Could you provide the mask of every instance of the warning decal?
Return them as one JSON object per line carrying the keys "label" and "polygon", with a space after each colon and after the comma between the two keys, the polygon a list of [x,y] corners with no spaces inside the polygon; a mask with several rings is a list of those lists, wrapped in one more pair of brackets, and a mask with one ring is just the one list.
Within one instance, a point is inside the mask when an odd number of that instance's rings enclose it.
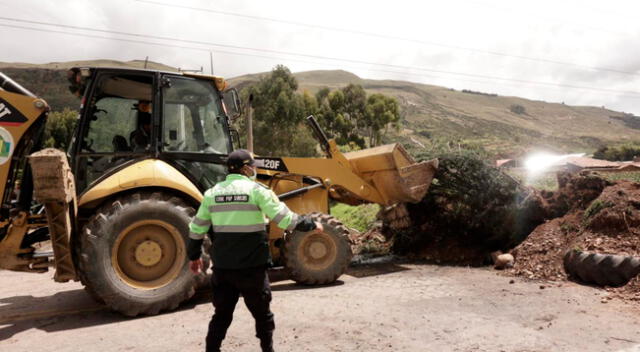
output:
{"label": "warning decal", "polygon": [[16,109],[7,102],[0,98],[0,125],[11,126],[17,126],[23,124],[29,120],[24,116]]}
{"label": "warning decal", "polygon": [[13,139],[11,134],[4,128],[0,127],[0,165],[4,164],[10,159],[15,147]]}

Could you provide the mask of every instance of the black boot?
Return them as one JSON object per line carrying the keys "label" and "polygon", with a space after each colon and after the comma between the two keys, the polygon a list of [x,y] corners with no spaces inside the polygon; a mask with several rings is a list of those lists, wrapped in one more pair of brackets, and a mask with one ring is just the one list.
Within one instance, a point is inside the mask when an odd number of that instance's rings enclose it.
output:
{"label": "black boot", "polygon": [[206,343],[206,352],[220,352],[221,341],[207,340]]}
{"label": "black boot", "polygon": [[273,347],[273,342],[271,337],[267,337],[269,338],[262,338],[260,341],[262,352],[274,352]]}

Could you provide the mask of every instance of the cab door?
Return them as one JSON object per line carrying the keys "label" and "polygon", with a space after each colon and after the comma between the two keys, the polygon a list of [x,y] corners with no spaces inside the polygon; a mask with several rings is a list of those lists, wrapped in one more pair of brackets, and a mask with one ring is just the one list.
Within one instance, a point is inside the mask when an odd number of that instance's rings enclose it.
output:
{"label": "cab door", "polygon": [[134,160],[153,157],[157,150],[157,113],[154,108],[157,104],[154,73],[141,71],[107,70],[96,70],[92,82],[85,97],[80,121],[70,151],[78,193],[85,191],[100,180],[109,176]]}
{"label": "cab door", "polygon": [[161,142],[160,157],[179,169],[197,185],[203,192],[225,178],[227,173],[225,165],[226,156],[232,149],[228,120],[222,105],[222,96],[216,88],[212,80],[166,74],[162,77],[161,99],[160,138]]}

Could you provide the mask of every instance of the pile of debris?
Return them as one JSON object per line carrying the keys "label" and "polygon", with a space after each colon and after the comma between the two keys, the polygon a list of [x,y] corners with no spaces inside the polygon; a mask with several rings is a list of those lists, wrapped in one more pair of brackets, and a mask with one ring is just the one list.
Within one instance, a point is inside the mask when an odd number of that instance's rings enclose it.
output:
{"label": "pile of debris", "polygon": [[541,279],[555,281],[562,280],[566,280],[567,276],[563,268],[563,257],[566,252],[579,234],[580,224],[582,216],[581,212],[578,211],[560,218],[554,219],[541,225],[534,230],[525,241],[510,252],[515,258],[515,266],[511,269],[513,274],[531,279]]}
{"label": "pile of debris", "polygon": [[491,253],[499,250],[506,251],[518,244],[538,225],[544,221],[546,213],[543,197],[533,189],[524,187],[516,180],[498,169],[487,164],[482,159],[467,155],[455,155],[440,157],[440,165],[428,193],[419,204],[406,204],[405,228],[399,228],[398,224],[402,223],[398,209],[389,210],[383,225],[382,233],[388,238],[393,240],[392,251],[397,254],[424,259],[436,263],[479,266],[491,263]]}
{"label": "pile of debris", "polygon": [[[510,273],[532,279],[540,279],[556,281],[568,279],[563,266],[563,256],[567,251],[572,250],[637,257],[640,257],[640,184],[627,181],[619,181],[613,184],[604,181],[606,185],[596,198],[588,201],[596,192],[593,188],[575,189],[573,191],[590,195],[581,202],[576,202],[563,217],[552,220],[536,228],[527,239],[511,251],[515,258],[515,264]],[[607,288],[613,295],[627,300],[640,301],[640,278],[637,277],[624,286],[616,288]],[[561,188],[558,193],[565,191]]]}
{"label": "pile of debris", "polygon": [[542,224],[533,230],[521,244],[510,252],[517,258],[513,273],[533,279],[562,280],[566,278],[562,262],[565,253],[571,246],[581,231],[584,211],[595,199],[599,197],[605,188],[611,185],[609,181],[588,173],[573,174],[567,173],[557,173],[559,189],[555,192],[545,191],[540,192],[544,210],[544,217],[551,220]]}
{"label": "pile of debris", "polygon": [[[571,249],[608,254],[616,254],[632,256],[640,256],[640,190],[640,184],[627,181],[620,181],[614,184],[607,182],[600,194],[593,198],[596,192],[593,188],[579,189],[574,188],[570,191],[589,196],[575,203],[563,217],[552,220],[538,227],[519,245],[511,251],[516,260],[513,273],[529,278],[553,280],[566,279],[562,262],[563,254]],[[561,189],[557,193],[566,193],[567,189]]]}
{"label": "pile of debris", "polygon": [[[577,174],[557,173],[559,189],[555,191],[538,191],[524,187],[518,182],[496,168],[486,165],[482,160],[466,156],[440,158],[440,166],[428,194],[419,204],[408,204],[403,208],[394,208],[387,211],[387,219],[383,216],[382,234],[392,242],[391,252],[437,263],[460,265],[491,265],[501,252],[513,254],[515,261],[509,273],[531,279],[567,280],[562,258],[568,250],[572,250],[629,256],[640,256],[640,184],[627,181],[610,182],[596,174],[585,172]],[[609,289],[614,293],[628,299],[640,300],[640,278],[636,278],[623,287]]]}
{"label": "pile of debris", "polygon": [[376,222],[371,228],[366,231],[361,233],[356,230],[352,229],[349,237],[351,243],[352,253],[355,255],[365,255],[369,254],[380,255],[385,255],[390,253],[391,242],[386,239],[381,232],[382,223]]}
{"label": "pile of debris", "polygon": [[541,191],[540,194],[543,199],[543,206],[545,210],[545,218],[550,219],[561,217],[574,210],[585,209],[592,201],[598,197],[606,187],[612,185],[612,183],[596,175],[589,172],[582,172],[578,174],[574,174],[566,172],[559,172],[556,174],[558,186],[558,191]]}

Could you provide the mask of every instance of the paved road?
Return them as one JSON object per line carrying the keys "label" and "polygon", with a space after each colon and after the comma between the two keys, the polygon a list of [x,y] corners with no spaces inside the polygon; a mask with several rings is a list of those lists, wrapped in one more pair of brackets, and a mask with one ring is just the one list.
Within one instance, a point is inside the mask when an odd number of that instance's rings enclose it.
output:
{"label": "paved road", "polygon": [[[570,283],[557,286],[528,282],[503,276],[487,268],[444,267],[416,264],[385,263],[353,267],[336,285],[308,288],[286,281],[275,282],[273,309],[276,315],[276,351],[585,351],[640,351],[640,312],[617,300],[606,300],[607,292]],[[0,351],[204,351],[203,342],[212,309],[205,294],[201,294],[177,311],[150,317],[127,318],[111,312],[93,302],[77,283],[59,284],[53,282],[50,274],[25,274],[0,271]],[[222,351],[258,351],[258,341],[253,336],[253,322],[246,308],[240,303]]]}

